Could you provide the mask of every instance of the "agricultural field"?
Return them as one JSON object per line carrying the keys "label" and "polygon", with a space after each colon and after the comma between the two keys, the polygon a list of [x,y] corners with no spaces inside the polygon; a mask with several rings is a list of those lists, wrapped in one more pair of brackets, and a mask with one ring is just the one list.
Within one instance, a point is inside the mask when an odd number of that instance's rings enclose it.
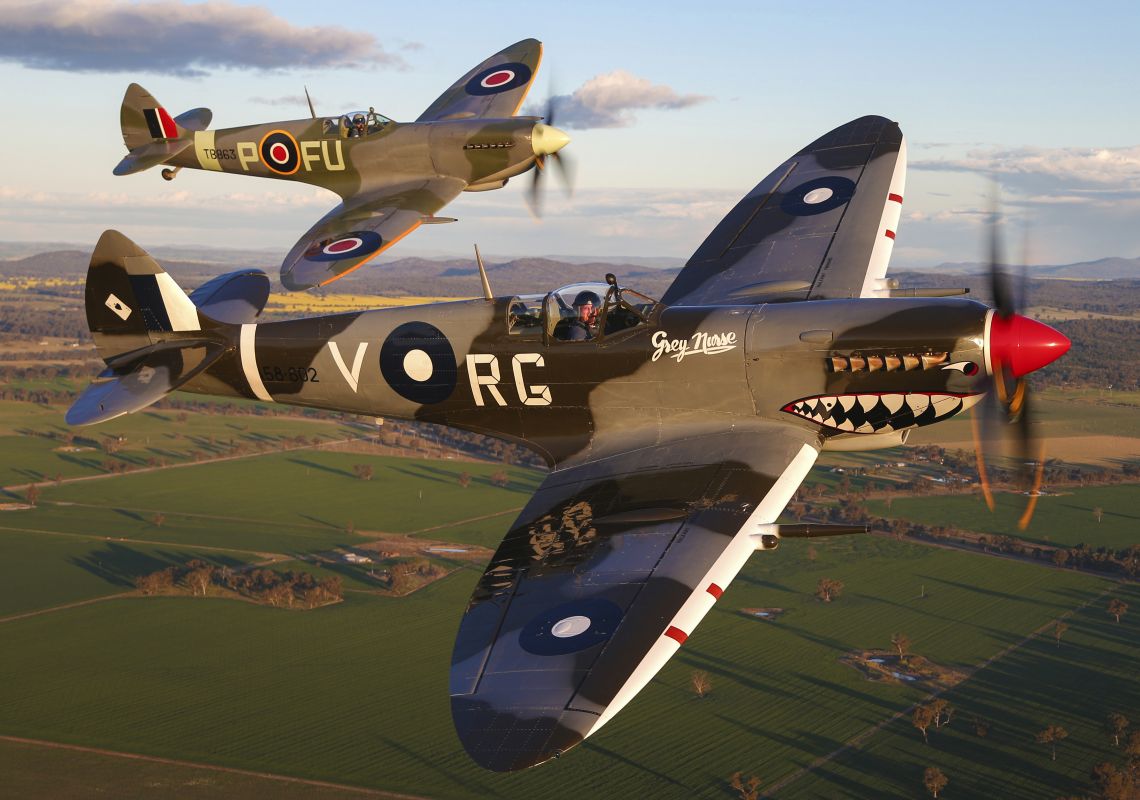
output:
{"label": "agricultural field", "polygon": [[[1083,543],[1094,548],[1124,549],[1140,542],[1140,484],[1117,485],[1059,489],[1057,493],[1039,497],[1033,524],[1025,531],[1018,530],[1017,521],[1025,505],[1025,496],[1018,494],[1000,492],[995,494],[995,513],[990,513],[981,498],[975,495],[909,497],[893,499],[889,512],[884,501],[874,499],[867,504],[871,514],[935,525],[945,525],[949,519],[956,528],[993,534],[1014,536],[1033,543],[1073,547]],[[1102,511],[1099,523],[1094,514],[1096,508]]]}
{"label": "agricultural field", "polygon": [[[78,433],[98,444],[97,463],[57,462],[59,441],[40,434],[64,431],[60,408],[0,401],[0,482],[9,485],[47,477],[36,508],[0,514],[0,734],[189,763],[130,762],[105,754],[43,748],[0,738],[0,772],[27,797],[53,773],[91,775],[76,786],[109,787],[105,795],[161,792],[211,797],[260,792],[273,796],[349,797],[347,790],[209,769],[207,765],[424,797],[578,798],[605,785],[606,795],[724,799],[731,773],[757,774],[776,798],[921,797],[921,770],[936,763],[952,780],[946,797],[1050,797],[1086,789],[1089,766],[1113,754],[1100,728],[1106,712],[1120,709],[1140,725],[1140,697],[1131,671],[1140,659],[1140,590],[1074,570],[874,537],[787,542],[776,552],[758,553],[674,659],[608,728],[556,763],[509,777],[482,772],[465,758],[452,730],[446,684],[454,632],[483,564],[433,556],[453,572],[403,598],[377,595],[373,580],[340,564],[313,565],[314,554],[368,544],[387,533],[493,549],[542,476],[538,471],[511,467],[501,485],[502,464],[337,452],[314,447],[286,450],[300,436],[325,442],[361,435],[354,425],[309,419],[147,412]],[[219,598],[130,596],[134,577],[193,557],[236,568],[259,563],[345,578],[345,601],[313,610],[288,610]],[[899,631],[911,637],[913,652],[968,673],[1003,653],[947,695],[959,710],[952,725],[925,746],[907,718],[874,730],[928,694],[920,684],[872,683],[838,659],[855,650],[887,647]],[[1038,520],[1093,528],[1115,542],[1134,534],[1135,486],[1109,486],[1042,498]],[[968,515],[980,503],[972,496],[894,498],[893,514]],[[810,479],[834,489],[846,475],[829,469],[896,461],[891,453],[831,453]],[[1054,721],[1071,731],[1054,763],[1032,739],[1033,732]],[[208,460],[227,451],[229,436],[269,443],[269,450],[233,460]],[[102,460],[122,457],[143,468],[158,449],[171,467],[106,474]],[[821,577],[843,581],[843,594],[829,604],[813,596]],[[1103,610],[1110,596],[1122,597],[1133,607],[1118,626]],[[994,721],[990,737],[981,743],[966,723],[975,713]],[[701,700],[689,688],[694,670],[708,672],[713,691]],[[1045,628],[1069,613],[1070,628],[1059,648]],[[779,618],[766,621],[741,613],[745,608],[779,608]],[[860,747],[806,769],[858,736]],[[1066,544],[1045,524],[1031,533]],[[119,447],[110,455],[102,449],[109,434]],[[890,484],[889,471],[864,480]]]}

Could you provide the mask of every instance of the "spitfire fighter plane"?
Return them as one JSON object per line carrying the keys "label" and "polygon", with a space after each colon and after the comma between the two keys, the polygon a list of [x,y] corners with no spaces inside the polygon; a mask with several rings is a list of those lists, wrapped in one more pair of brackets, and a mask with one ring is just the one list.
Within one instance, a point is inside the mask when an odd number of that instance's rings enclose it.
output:
{"label": "spitfire fighter plane", "polygon": [[[512,178],[553,159],[565,176],[565,165],[557,154],[570,140],[564,132],[537,117],[515,117],[537,73],[542,51],[542,43],[528,38],[486,59],[449,88],[412,123],[398,123],[371,110],[319,118],[310,104],[312,118],[209,131],[212,113],[203,107],[173,117],[141,85],[129,85],[121,107],[121,128],[128,154],[114,169],[114,175],[126,175],[164,164],[163,177],[171,181],[182,167],[305,182],[326,188],[340,195],[342,202],[316,223],[288,253],[281,267],[281,280],[286,289],[297,290],[326,285],[377,256],[422,224],[455,221],[434,215],[462,192],[500,189]],[[537,171],[532,194],[537,194]]]}
{"label": "spitfire fighter plane", "polygon": [[624,708],[688,639],[755,550],[773,550],[782,537],[852,532],[825,526],[775,524],[822,450],[869,450],[900,445],[914,429],[952,418],[998,388],[1009,413],[1027,374],[1064,354],[1067,338],[999,301],[998,308],[935,290],[898,289],[885,276],[904,197],[905,142],[896,122],[865,116],[831,131],[798,152],[753,189],[706,238],[659,301],[608,280],[557,288],[544,295],[511,295],[258,324],[268,279],[251,273],[222,277],[187,297],[150,256],[118,232],[106,231],[93,253],[85,291],[88,322],[107,369],[69,410],[70,424],[90,424],[141,409],[174,389],[449,425],[521,443],[544,457],[551,471],[507,532],[463,613],[452,657],[450,693],[455,729],[470,758],[492,771],[519,770],[557,757],[595,733]]}

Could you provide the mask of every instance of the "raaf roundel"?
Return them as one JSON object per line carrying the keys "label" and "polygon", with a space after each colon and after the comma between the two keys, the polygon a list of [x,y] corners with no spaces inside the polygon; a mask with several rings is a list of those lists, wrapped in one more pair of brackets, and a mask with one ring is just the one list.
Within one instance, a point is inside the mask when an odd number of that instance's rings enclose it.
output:
{"label": "raaf roundel", "polygon": [[163,164],[163,177],[171,181],[180,169],[187,168],[298,181],[327,188],[340,196],[343,201],[318,221],[287,254],[281,266],[281,281],[289,291],[324,286],[368,262],[424,223],[455,222],[435,215],[462,192],[500,189],[509,179],[541,165],[569,142],[569,136],[538,117],[516,117],[541,62],[542,44],[527,38],[489,57],[450,87],[413,123],[397,123],[371,109],[319,118],[310,104],[311,118],[216,130],[208,129],[213,113],[201,107],[172,118],[154,97],[136,83],[128,86],[120,111],[123,139],[130,153],[114,168],[115,175],[127,175]]}
{"label": "raaf roundel", "polygon": [[[146,252],[115,231],[106,231],[93,253],[86,292],[88,322],[108,370],[73,405],[67,419],[83,425],[141,409],[174,389],[449,425],[522,443],[546,459],[551,471],[506,533],[462,615],[452,657],[449,701],[460,742],[476,763],[498,772],[530,767],[565,753],[610,721],[688,640],[754,551],[775,549],[781,536],[829,535],[853,529],[775,523],[822,449],[875,449],[900,445],[914,428],[948,419],[983,399],[1028,431],[1025,375],[1064,354],[1069,343],[1060,333],[1016,313],[1004,276],[995,272],[997,309],[938,290],[898,289],[884,279],[904,196],[905,144],[897,123],[864,116],[818,138],[761,181],[712,231],[658,302],[616,280],[557,288],[545,295],[510,295],[468,300],[259,324],[266,279],[247,273],[217,279],[201,297],[187,298]],[[503,94],[479,94],[520,80],[528,61],[516,57],[473,71],[430,109],[432,118],[480,113]],[[318,246],[304,244],[311,260],[376,245],[356,217]]]}

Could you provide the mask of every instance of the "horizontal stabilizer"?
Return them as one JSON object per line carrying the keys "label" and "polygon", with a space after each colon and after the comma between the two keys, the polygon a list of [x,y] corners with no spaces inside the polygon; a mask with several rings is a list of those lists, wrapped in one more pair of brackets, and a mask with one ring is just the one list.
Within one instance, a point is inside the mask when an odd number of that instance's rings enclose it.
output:
{"label": "horizontal stabilizer", "polygon": [[132,360],[128,366],[107,369],[83,392],[67,412],[65,419],[69,425],[87,425],[102,422],[147,407],[188,381],[206,368],[225,353],[226,347],[219,342],[197,340],[172,343],[154,349]]}
{"label": "horizontal stabilizer", "polygon": [[255,269],[245,269],[232,272],[214,278],[190,293],[190,299],[201,313],[216,321],[234,324],[254,323],[266,305],[270,292],[270,279],[265,272]]}
{"label": "horizontal stabilizer", "polygon": [[173,118],[173,121],[180,127],[186,130],[193,131],[203,131],[207,129],[212,120],[212,111],[207,108],[195,108],[184,112]]}
{"label": "horizontal stabilizer", "polygon": [[136,148],[126,155],[113,170],[113,175],[120,176],[133,174],[164,163],[184,150],[192,146],[193,139],[185,140],[157,141]]}

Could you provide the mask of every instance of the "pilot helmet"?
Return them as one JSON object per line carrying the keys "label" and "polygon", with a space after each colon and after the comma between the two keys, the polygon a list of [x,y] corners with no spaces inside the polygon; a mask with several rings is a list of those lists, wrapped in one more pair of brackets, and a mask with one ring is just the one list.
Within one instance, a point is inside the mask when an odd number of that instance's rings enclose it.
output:
{"label": "pilot helmet", "polygon": [[590,290],[583,290],[578,293],[573,303],[574,308],[589,304],[598,307],[601,303],[600,298],[598,294]]}

